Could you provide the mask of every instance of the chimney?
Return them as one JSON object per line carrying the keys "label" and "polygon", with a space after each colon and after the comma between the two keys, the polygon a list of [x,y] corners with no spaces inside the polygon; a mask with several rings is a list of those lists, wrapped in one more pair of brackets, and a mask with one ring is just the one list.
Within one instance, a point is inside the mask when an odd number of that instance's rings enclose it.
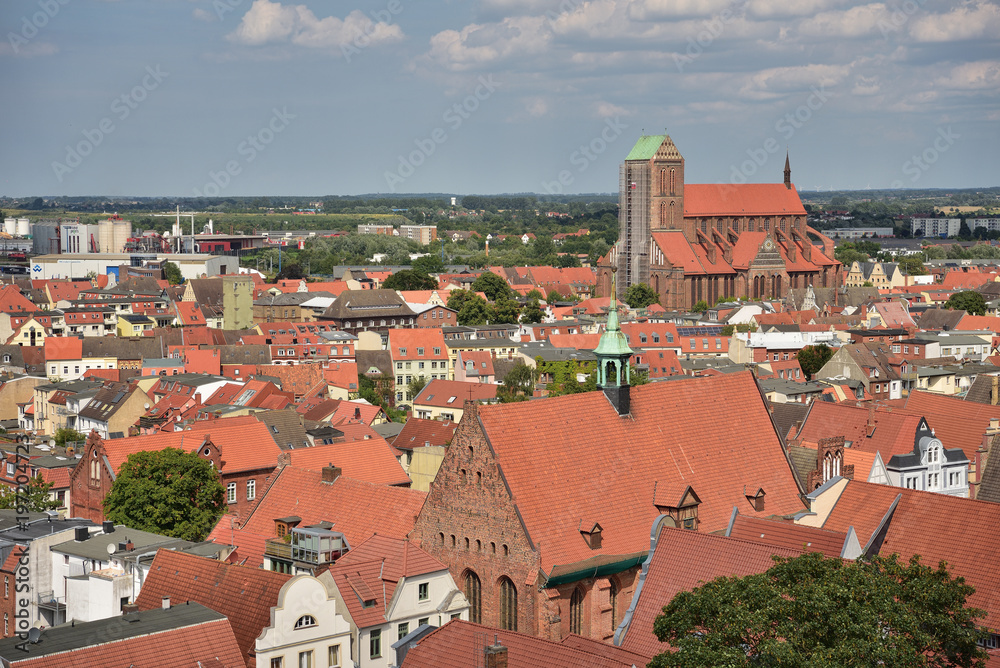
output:
{"label": "chimney", "polygon": [[113,521],[105,520],[102,523],[102,529],[104,534],[109,534],[114,533],[115,529]]}
{"label": "chimney", "polygon": [[75,527],[75,534],[74,538],[76,542],[81,542],[85,541],[89,539],[89,529],[84,526],[80,527]]}
{"label": "chimney", "polygon": [[342,469],[330,463],[328,466],[322,468],[321,481],[325,483],[333,483],[342,475]]}
{"label": "chimney", "polygon": [[122,606],[123,617],[124,621],[131,622],[135,622],[139,621],[139,609],[137,605],[133,603],[129,603]]}
{"label": "chimney", "polygon": [[508,664],[508,656],[506,647],[497,643],[496,637],[493,645],[488,646],[484,649],[485,657],[485,668],[507,668]]}
{"label": "chimney", "polygon": [[630,415],[630,386],[626,384],[621,386],[606,386],[602,388],[605,395],[617,411],[618,415],[623,416]]}
{"label": "chimney", "polygon": [[169,610],[171,606],[170,599],[171,598],[167,596],[163,596],[165,597],[162,597],[161,605],[162,609],[167,610]]}

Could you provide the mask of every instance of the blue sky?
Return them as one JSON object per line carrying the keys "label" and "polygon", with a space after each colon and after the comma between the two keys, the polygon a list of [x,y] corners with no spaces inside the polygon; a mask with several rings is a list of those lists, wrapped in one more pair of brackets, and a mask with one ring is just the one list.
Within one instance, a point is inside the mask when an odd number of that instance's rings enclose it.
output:
{"label": "blue sky", "polygon": [[0,195],[308,195],[426,192],[616,192],[618,165],[640,134],[669,133],[686,159],[687,182],[780,182],[786,146],[790,152],[794,179],[799,189],[986,186],[1000,185],[1000,5],[982,0],[908,0],[868,3],[845,0],[386,0],[336,2],[255,0],[4,0],[0,5],[0,77],[3,107]]}

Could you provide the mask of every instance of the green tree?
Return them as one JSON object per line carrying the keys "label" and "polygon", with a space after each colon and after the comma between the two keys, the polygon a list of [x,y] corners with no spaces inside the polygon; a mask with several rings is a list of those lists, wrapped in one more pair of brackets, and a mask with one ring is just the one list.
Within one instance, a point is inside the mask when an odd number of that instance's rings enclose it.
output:
{"label": "green tree", "polygon": [[413,261],[412,266],[413,271],[426,275],[435,274],[439,274],[445,271],[445,266],[440,256],[432,253],[432,254],[423,256]]}
{"label": "green tree", "polygon": [[282,267],[281,271],[276,276],[276,281],[285,280],[299,280],[304,279],[306,275],[301,265],[295,262],[286,262]]}
{"label": "green tree", "polygon": [[59,508],[62,504],[57,500],[51,498],[50,493],[53,483],[44,481],[39,474],[29,479],[28,483],[22,486],[19,493],[12,488],[5,486],[0,486],[0,509],[14,509],[20,512],[42,512]]}
{"label": "green tree", "polygon": [[548,292],[545,298],[548,304],[553,304],[560,301],[564,301],[563,296],[559,292],[553,289]]}
{"label": "green tree", "polygon": [[963,291],[951,295],[944,305],[944,308],[951,310],[963,310],[972,315],[985,315],[986,307],[985,301],[983,297],[980,293],[973,291]]}
{"label": "green tree", "polygon": [[551,266],[555,264],[556,260],[555,249],[551,235],[542,234],[538,234],[533,243],[534,258],[537,264],[541,266]]}
{"label": "green tree", "polygon": [[659,303],[659,295],[648,285],[644,283],[637,283],[628,287],[625,293],[624,298],[625,303],[632,308],[644,308],[653,304]]}
{"label": "green tree", "polygon": [[[462,300],[457,316],[457,321],[460,326],[473,326],[486,324],[494,318],[494,311],[491,305],[484,299],[478,295],[473,293],[468,293],[470,297]],[[449,299],[449,308],[455,308],[451,306],[451,299]]]}
{"label": "green tree", "polygon": [[54,435],[55,444],[60,447],[65,446],[67,442],[82,442],[86,441],[87,436],[71,428],[61,428],[56,431]]}
{"label": "green tree", "polygon": [[851,562],[810,552],[795,558],[775,558],[775,565],[766,572],[742,577],[719,577],[691,591],[680,592],[668,603],[653,624],[658,639],[675,649],[659,654],[648,664],[650,668],[720,666],[738,667],[765,666],[786,666],[794,668],[894,666],[900,668],[936,666],[982,667],[987,654],[976,646],[981,634],[976,621],[986,613],[966,606],[967,598],[975,591],[960,578],[952,577],[943,562],[936,569],[921,565],[917,556],[902,564],[895,555]]}
{"label": "green tree", "polygon": [[898,267],[905,273],[912,276],[922,275],[926,275],[928,272],[922,260],[922,256],[918,254],[903,257],[898,260]]}
{"label": "green tree", "polygon": [[536,288],[529,291],[525,296],[528,300],[534,299],[537,300],[541,300],[545,298],[543,294],[539,289]]}
{"label": "green tree", "polygon": [[219,479],[219,473],[211,464],[196,453],[173,448],[157,451],[145,451],[131,454],[122,466],[104,502],[105,517],[109,520],[137,529],[192,541],[202,541],[225,510],[225,491]]}
{"label": "green tree", "polygon": [[470,301],[475,297],[479,296],[471,291],[462,289],[456,289],[449,292],[447,303],[446,302],[447,307],[459,312],[466,302]]}
{"label": "green tree", "polygon": [[536,371],[527,365],[522,363],[514,366],[506,375],[503,382],[497,390],[497,395],[500,401],[504,403],[522,401],[526,401],[533,395],[534,387],[537,378]]}
{"label": "green tree", "polygon": [[825,344],[819,344],[802,347],[797,354],[797,359],[802,370],[810,380],[832,357],[834,353],[833,349]]}
{"label": "green tree", "polygon": [[692,308],[692,312],[696,312],[703,313],[708,310],[709,304],[704,300],[699,300],[694,304]]}
{"label": "green tree", "polygon": [[522,323],[541,323],[544,317],[544,313],[542,310],[538,299],[530,299],[524,306],[521,312],[520,321]]}
{"label": "green tree", "polygon": [[493,312],[493,317],[489,319],[495,324],[514,324],[518,323],[521,315],[521,305],[516,301],[509,298],[501,298],[496,301],[492,308]]}
{"label": "green tree", "polygon": [[472,291],[484,293],[489,301],[496,302],[501,298],[511,296],[512,290],[504,279],[497,275],[487,271],[480,275],[473,283],[471,287]]}
{"label": "green tree", "polygon": [[931,246],[923,247],[923,253],[927,260],[941,259],[945,259],[947,255],[947,251],[940,245],[935,245]]}
{"label": "green tree", "polygon": [[170,285],[180,285],[184,280],[181,271],[178,265],[171,261],[167,261],[162,266],[165,278]]}
{"label": "green tree", "polygon": [[575,254],[569,253],[557,255],[556,266],[565,268],[570,267],[581,267],[582,265],[581,261]]}
{"label": "green tree", "polygon": [[410,402],[424,389],[428,381],[425,375],[413,376],[411,380],[407,385],[407,393],[408,391]]}
{"label": "green tree", "polygon": [[434,290],[438,288],[438,283],[433,277],[415,270],[402,270],[394,273],[385,280],[382,285],[383,289],[399,290],[403,291],[410,290]]}

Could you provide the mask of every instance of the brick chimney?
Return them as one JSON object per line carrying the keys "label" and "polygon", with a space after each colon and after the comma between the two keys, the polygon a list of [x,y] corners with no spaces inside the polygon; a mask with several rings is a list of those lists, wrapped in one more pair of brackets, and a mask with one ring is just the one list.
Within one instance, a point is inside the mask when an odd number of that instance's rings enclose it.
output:
{"label": "brick chimney", "polygon": [[324,483],[333,483],[342,475],[342,469],[333,465],[331,462],[328,466],[322,468],[321,476],[321,481]]}
{"label": "brick chimney", "polygon": [[507,668],[508,664],[508,652],[506,647],[497,643],[496,637],[494,644],[486,647],[484,651],[485,655],[485,668]]}

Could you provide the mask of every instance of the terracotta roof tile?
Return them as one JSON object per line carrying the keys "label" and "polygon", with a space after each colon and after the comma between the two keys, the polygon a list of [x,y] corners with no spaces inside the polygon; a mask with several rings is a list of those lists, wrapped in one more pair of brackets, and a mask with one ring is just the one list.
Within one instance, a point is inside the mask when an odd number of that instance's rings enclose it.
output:
{"label": "terracotta roof tile", "polygon": [[[750,482],[764,487],[768,514],[795,513],[803,508],[798,488],[758,387],[749,371],[723,376],[641,385],[631,389],[631,417],[620,417],[601,391],[543,400],[479,407],[478,414],[533,543],[541,543],[541,566],[547,574],[554,565],[575,563],[597,556],[634,554],[647,550],[649,529],[659,512],[652,502],[654,488],[668,484],[690,484],[702,502],[698,511],[701,531],[725,529],[734,506],[757,517],[743,491]],[[603,547],[592,551],[577,529],[580,517],[589,517],[603,526]],[[580,441],[566,436],[578,432],[581,424],[602,437]],[[725,406],[709,420],[702,419],[707,405]]]}
{"label": "terracotta roof tile", "polygon": [[392,442],[393,448],[410,449],[427,445],[437,446],[444,445],[453,439],[457,424],[453,422],[415,418],[411,417],[405,424],[403,428]]}
{"label": "terracotta roof tile", "polygon": [[136,602],[140,610],[149,610],[161,607],[163,597],[170,597],[172,605],[180,605],[187,601],[193,601],[227,616],[242,656],[247,659],[262,629],[270,624],[270,607],[276,605],[280,588],[293,576],[272,571],[226,563],[204,557],[162,549],[157,552]]}
{"label": "terracotta roof tile", "polygon": [[739,514],[735,519],[729,537],[795,550],[822,553],[828,557],[840,558],[847,533],[799,525],[789,521],[751,517]]}
{"label": "terracotta roof tile", "polygon": [[790,189],[781,183],[763,183],[761,184],[684,184],[684,216],[689,216],[750,215],[807,215],[794,186]]}
{"label": "terracotta roof tile", "polygon": [[[885,462],[893,455],[912,452],[920,417],[895,410],[889,411],[878,409],[871,413],[875,426],[873,431],[868,427],[869,409],[843,403],[813,402],[803,424],[796,437],[804,442],[815,443],[824,438],[843,436],[851,443],[849,447],[871,453],[880,452]],[[945,448],[957,447],[944,441]],[[933,427],[934,423],[928,420],[928,424]]]}
{"label": "terracotta roof tile", "polygon": [[507,665],[511,668],[630,668],[643,664],[638,656],[607,646],[602,646],[596,641],[571,643],[558,643],[517,632],[500,630],[460,620],[453,620],[423,638],[407,653],[403,668],[466,668],[484,664],[483,647],[484,640],[489,643],[495,638],[499,644],[507,648]]}
{"label": "terracotta roof tile", "polygon": [[912,415],[925,416],[929,426],[935,430],[935,434],[942,442],[945,448],[961,448],[970,461],[976,461],[976,450],[982,445],[984,435],[988,429],[992,418],[1000,418],[1000,406],[994,406],[972,402],[966,402],[961,399],[924,391],[914,391],[909,394],[905,407],[896,410]]}
{"label": "terracotta roof tile", "polygon": [[279,473],[239,529],[231,527],[229,518],[223,517],[210,535],[210,539],[220,543],[237,545],[237,558],[257,567],[262,563],[264,538],[276,537],[274,519],[293,515],[301,517],[303,526],[328,521],[333,523],[333,530],[343,533],[350,545],[357,545],[374,534],[403,538],[411,531],[427,493],[420,491],[365,482],[342,476],[332,483],[323,483],[319,472],[286,465]]}
{"label": "terracotta roof tile", "polygon": [[434,379],[429,382],[413,400],[413,405],[430,406],[445,408],[450,407],[461,408],[464,401],[469,400],[481,401],[495,399],[497,395],[498,384],[490,384]]}
{"label": "terracotta roof tile", "polygon": [[409,486],[410,480],[397,460],[390,445],[383,438],[372,438],[368,440],[352,441],[288,450],[292,465],[301,468],[318,471],[331,463],[342,470],[342,475],[359,480],[379,484]]}
{"label": "terracotta roof tile", "polygon": [[935,566],[941,561],[947,562],[950,572],[963,578],[977,590],[968,600],[968,604],[988,611],[983,623],[995,632],[1000,631],[1000,550],[998,546],[996,527],[1000,513],[1000,505],[948,495],[866,483],[855,480],[846,485],[823,527],[841,532],[853,525],[863,547],[898,495],[900,500],[892,516],[880,553],[886,556],[897,552],[904,561],[912,555],[921,555],[924,565]]}
{"label": "terracotta roof tile", "polygon": [[[663,606],[679,592],[691,590],[717,577],[726,576],[741,577],[766,571],[774,564],[773,555],[792,557],[801,554],[801,550],[693,531],[664,527],[661,531],[641,589],[633,603],[634,608],[630,624],[621,643],[621,648],[649,657],[653,656],[668,649],[668,645],[659,641],[653,633],[653,621],[662,611]],[[685,564],[684,568],[677,568],[678,564]]]}

